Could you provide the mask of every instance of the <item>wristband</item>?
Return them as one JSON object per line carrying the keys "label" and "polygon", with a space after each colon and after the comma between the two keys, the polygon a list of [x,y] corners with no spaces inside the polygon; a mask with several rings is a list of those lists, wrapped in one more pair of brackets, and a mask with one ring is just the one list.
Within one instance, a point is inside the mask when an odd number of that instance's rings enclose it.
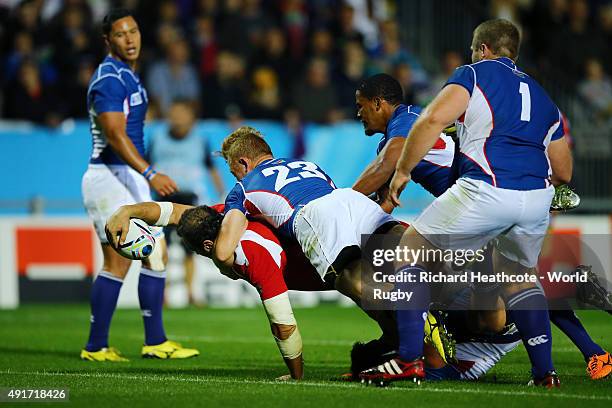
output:
{"label": "wristband", "polygon": [[157,226],[163,226],[161,227],[167,226],[170,220],[170,218],[173,212],[173,204],[170,202],[156,202],[160,208],[160,216],[154,225]]}
{"label": "wristband", "polygon": [[150,164],[141,174],[144,176],[147,181],[150,181],[156,174],[156,172]]}

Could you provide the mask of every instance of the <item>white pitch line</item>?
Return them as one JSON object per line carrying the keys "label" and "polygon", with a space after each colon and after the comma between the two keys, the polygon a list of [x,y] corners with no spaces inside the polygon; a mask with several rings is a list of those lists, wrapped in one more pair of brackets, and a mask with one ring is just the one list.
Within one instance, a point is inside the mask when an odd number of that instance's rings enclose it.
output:
{"label": "white pitch line", "polygon": [[[116,373],[76,373],[37,371],[20,371],[2,370],[0,374],[32,376],[57,376],[118,379],[142,381],[169,381],[203,383],[220,384],[233,384],[238,385],[243,384],[262,385],[260,384],[283,386],[326,388],[349,388],[362,390],[371,389],[359,384],[351,383],[317,382],[303,381],[299,382],[287,381],[255,380],[241,379],[235,381],[227,379],[198,377],[188,378],[169,375],[127,375]],[[436,393],[467,394],[499,395],[543,398],[543,397],[585,400],[612,401],[612,397],[583,395],[564,394],[553,391],[545,392],[536,392],[493,390],[414,387],[387,387],[380,390],[385,391],[395,391],[404,392],[411,391]]]}

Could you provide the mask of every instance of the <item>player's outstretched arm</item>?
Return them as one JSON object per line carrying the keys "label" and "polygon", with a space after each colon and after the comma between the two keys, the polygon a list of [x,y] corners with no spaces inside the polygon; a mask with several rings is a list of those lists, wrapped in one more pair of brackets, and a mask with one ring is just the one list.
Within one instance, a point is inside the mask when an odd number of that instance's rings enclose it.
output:
{"label": "player's outstretched arm", "polygon": [[273,335],[282,356],[290,372],[291,379],[303,379],[302,339],[292,310],[287,291],[278,295],[263,301],[263,305],[268,317]]}
{"label": "player's outstretched arm", "polygon": [[216,264],[220,265],[224,265],[229,268],[233,267],[234,253],[239,242],[247,227],[248,222],[245,214],[239,210],[235,209],[231,209],[226,214],[222,222],[221,227],[214,246],[213,257]]}
{"label": "player's outstretched arm", "polygon": [[145,176],[153,189],[162,196],[166,196],[175,192],[179,189],[175,183],[171,178],[164,174],[154,172],[148,162],[141,156],[126,132],[126,118],[123,112],[109,112],[101,113],[98,117],[98,121],[110,146],[119,157],[132,168]]}
{"label": "player's outstretched arm", "polygon": [[551,141],[547,149],[547,155],[548,155],[552,172],[552,184],[556,186],[564,184],[568,184],[571,180],[573,171],[573,161],[570,149],[565,137],[563,137],[557,140]]}
{"label": "player's outstretched arm", "polygon": [[164,226],[169,225],[177,225],[183,213],[188,209],[193,208],[193,206],[164,202],[160,203],[154,202],[145,202],[132,205],[126,205],[121,207],[112,214],[107,221],[106,225],[106,229],[111,237],[115,240],[112,244],[116,247],[124,242],[126,236],[129,229],[129,220],[132,218],[138,218],[150,225]]}
{"label": "player's outstretched arm", "polygon": [[394,137],[389,141],[378,155],[366,168],[355,182],[352,188],[357,191],[365,195],[369,195],[379,191],[389,180],[393,174],[404,145],[405,138],[401,137]]}

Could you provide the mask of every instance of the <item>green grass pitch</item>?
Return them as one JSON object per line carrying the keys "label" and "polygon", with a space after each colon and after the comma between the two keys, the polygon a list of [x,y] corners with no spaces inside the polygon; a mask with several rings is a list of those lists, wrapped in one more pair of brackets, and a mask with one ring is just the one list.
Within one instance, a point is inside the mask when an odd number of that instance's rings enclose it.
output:
{"label": "green grass pitch", "polygon": [[[142,323],[137,310],[117,310],[111,331],[111,345],[120,349],[131,361],[127,363],[95,363],[80,361],[77,355],[85,342],[88,325],[88,308],[84,305],[38,305],[23,307],[15,311],[0,311],[0,387],[39,388],[69,388],[71,404],[90,407],[145,406],[257,407],[286,406],[293,408],[330,406],[411,407],[545,407],[573,406],[612,407],[612,380],[593,382],[585,374],[585,364],[576,348],[558,330],[554,332],[554,360],[562,382],[561,390],[551,392],[525,386],[529,376],[529,362],[522,347],[511,353],[491,372],[479,382],[429,382],[417,387],[410,384],[395,384],[385,389],[332,381],[330,378],[347,370],[349,350],[353,341],[370,339],[378,335],[377,327],[358,309],[327,306],[295,311],[304,340],[307,381],[276,383],[273,378],[287,373],[270,334],[265,315],[259,308],[231,310],[211,309],[167,310],[164,315],[169,338],[200,349],[202,356],[189,360],[142,360],[139,355],[142,338]],[[579,314],[596,341],[609,350],[612,346],[612,319],[604,312],[588,311]]]}

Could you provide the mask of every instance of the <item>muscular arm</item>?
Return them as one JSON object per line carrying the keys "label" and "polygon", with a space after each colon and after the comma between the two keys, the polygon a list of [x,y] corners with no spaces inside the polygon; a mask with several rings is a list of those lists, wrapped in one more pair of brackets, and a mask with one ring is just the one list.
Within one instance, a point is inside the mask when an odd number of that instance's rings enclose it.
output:
{"label": "muscular arm", "polygon": [[[149,163],[141,156],[126,132],[126,116],[121,112],[108,111],[100,114],[97,119],[110,146],[117,155],[126,163],[135,170],[141,174],[149,167]],[[162,173],[158,173],[148,180],[151,186],[156,192],[163,196],[171,194],[177,190],[177,184],[170,178]]]}
{"label": "muscular arm", "polygon": [[366,195],[369,195],[377,191],[387,183],[393,174],[398,160],[400,156],[406,139],[402,137],[395,137],[389,140],[389,141],[378,155],[366,168],[351,188]]}
{"label": "muscular arm", "polygon": [[552,184],[556,186],[569,183],[571,181],[573,170],[573,161],[571,153],[565,137],[563,137],[557,140],[551,141],[547,149],[547,153],[550,163],[552,171]]}
{"label": "muscular arm", "polygon": [[[160,207],[156,202],[145,202],[131,205],[126,205],[121,207],[111,215],[107,221],[106,228],[109,234],[114,239],[113,243],[116,247],[118,243],[123,243],[129,229],[129,222],[130,218],[138,218],[150,225],[154,225],[160,217],[161,212]],[[168,225],[177,225],[183,213],[187,210],[194,207],[192,206],[173,203],[173,209],[169,220]]]}
{"label": "muscular arm", "polygon": [[240,210],[232,209],[224,217],[213,251],[213,258],[218,266],[220,264],[230,268],[233,266],[234,252],[239,242],[247,227],[248,223],[246,216]]}
{"label": "muscular arm", "polygon": [[110,146],[113,150],[122,160],[139,173],[142,173],[150,164],[141,156],[129,137],[126,132],[126,115],[122,112],[104,112],[99,115],[97,119]]}

